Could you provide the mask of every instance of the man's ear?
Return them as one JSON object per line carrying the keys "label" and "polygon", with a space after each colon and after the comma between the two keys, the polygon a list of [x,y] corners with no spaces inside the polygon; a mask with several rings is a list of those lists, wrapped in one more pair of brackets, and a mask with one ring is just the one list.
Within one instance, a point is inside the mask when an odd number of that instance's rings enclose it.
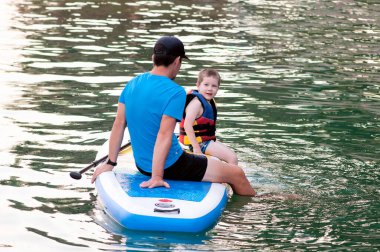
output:
{"label": "man's ear", "polygon": [[177,64],[180,64],[181,62],[181,56],[178,56],[175,60]]}

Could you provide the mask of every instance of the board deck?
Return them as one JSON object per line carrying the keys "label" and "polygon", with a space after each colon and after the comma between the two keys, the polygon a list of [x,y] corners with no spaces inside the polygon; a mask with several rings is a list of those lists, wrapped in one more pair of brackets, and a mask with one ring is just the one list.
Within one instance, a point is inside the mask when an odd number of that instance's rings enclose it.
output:
{"label": "board deck", "polygon": [[[149,189],[140,187],[140,183],[151,178],[142,174],[137,169],[134,161],[132,147],[128,148],[120,152],[118,159],[118,164],[113,171],[103,173],[96,179],[96,188],[98,193],[98,197],[108,215],[122,226],[128,229],[133,230],[184,232],[199,232],[204,231],[213,227],[221,215],[227,202],[227,189],[225,185],[217,183],[165,180],[169,183],[170,188],[161,187]],[[106,155],[108,148],[108,142],[106,142],[98,153],[98,157]]]}

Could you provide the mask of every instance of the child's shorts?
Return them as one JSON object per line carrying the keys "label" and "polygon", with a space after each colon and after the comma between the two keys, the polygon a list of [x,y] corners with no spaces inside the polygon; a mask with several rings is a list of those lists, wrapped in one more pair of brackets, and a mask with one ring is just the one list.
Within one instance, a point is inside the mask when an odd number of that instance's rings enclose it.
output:
{"label": "child's shorts", "polygon": [[[212,140],[208,140],[210,141],[207,141],[199,143],[200,149],[201,147],[201,151],[204,155],[205,153],[205,152],[208,146]],[[193,151],[193,146],[191,145],[190,144],[189,148],[192,153]]]}

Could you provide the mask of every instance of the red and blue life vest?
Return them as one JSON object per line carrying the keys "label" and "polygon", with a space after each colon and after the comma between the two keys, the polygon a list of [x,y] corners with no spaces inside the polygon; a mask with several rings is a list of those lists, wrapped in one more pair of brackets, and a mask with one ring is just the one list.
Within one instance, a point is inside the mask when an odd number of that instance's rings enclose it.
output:
{"label": "red and blue life vest", "polygon": [[[217,113],[216,104],[213,98],[209,103],[197,90],[190,90],[187,95],[185,107],[186,110],[187,105],[191,102],[194,97],[197,97],[200,101],[202,105],[203,109],[203,114],[198,118],[194,122],[193,127],[195,134],[197,142],[202,142],[212,140],[216,140],[215,131],[216,133],[216,125]],[[182,144],[189,145],[191,144],[184,128],[184,125],[186,114],[184,110],[182,121],[180,123],[180,134],[179,139]]]}

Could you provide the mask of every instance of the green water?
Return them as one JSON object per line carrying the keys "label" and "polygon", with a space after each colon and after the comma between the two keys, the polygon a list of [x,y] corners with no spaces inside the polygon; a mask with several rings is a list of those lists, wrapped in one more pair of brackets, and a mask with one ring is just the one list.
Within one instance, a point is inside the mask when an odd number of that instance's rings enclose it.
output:
{"label": "green water", "polygon": [[[380,46],[380,4],[376,1],[162,1],[80,1],[2,0],[0,4],[0,170],[0,251],[45,251],[202,250],[229,251],[233,250],[302,251],[378,251],[380,247],[380,168]],[[206,66],[220,70],[222,82],[217,98],[219,110],[218,137],[238,153],[239,161],[258,193],[295,193],[302,197],[295,201],[232,197],[218,224],[210,231],[196,235],[135,232],[117,229],[103,215],[96,201],[96,194],[88,173],[80,182],[70,179],[68,172],[82,168],[92,161],[99,146],[106,140],[115,115],[118,96],[127,81],[140,72],[151,70],[151,48],[157,38],[168,34],[178,36],[183,41],[191,61],[184,63],[176,81],[187,88],[194,86],[198,71]]]}

